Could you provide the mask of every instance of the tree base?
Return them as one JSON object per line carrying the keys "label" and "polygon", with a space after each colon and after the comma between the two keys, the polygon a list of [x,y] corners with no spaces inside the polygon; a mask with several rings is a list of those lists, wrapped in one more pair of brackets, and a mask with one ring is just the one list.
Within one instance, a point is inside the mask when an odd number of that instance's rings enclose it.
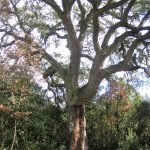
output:
{"label": "tree base", "polygon": [[85,106],[83,105],[72,105],[71,108],[71,135],[70,146],[70,150],[88,150],[87,141],[86,128],[85,111]]}

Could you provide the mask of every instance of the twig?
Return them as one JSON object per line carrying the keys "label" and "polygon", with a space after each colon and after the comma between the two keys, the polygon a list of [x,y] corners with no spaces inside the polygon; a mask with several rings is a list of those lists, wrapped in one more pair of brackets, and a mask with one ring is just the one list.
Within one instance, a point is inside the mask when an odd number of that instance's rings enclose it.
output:
{"label": "twig", "polygon": [[13,140],[11,145],[11,149],[9,150],[13,150],[14,145],[16,138],[16,120],[15,118],[14,129]]}

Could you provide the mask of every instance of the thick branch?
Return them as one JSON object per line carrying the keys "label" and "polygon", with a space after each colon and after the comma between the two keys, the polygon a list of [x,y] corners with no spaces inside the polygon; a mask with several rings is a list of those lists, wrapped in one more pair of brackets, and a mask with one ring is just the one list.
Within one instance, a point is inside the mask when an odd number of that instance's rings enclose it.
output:
{"label": "thick branch", "polygon": [[150,29],[148,32],[141,36],[139,36],[139,40],[143,40],[141,41],[146,40],[150,38]]}
{"label": "thick branch", "polygon": [[79,38],[78,36],[79,41],[83,41],[86,35],[87,27],[88,29],[88,22],[89,24],[92,17],[93,11],[93,9],[91,9],[89,13],[87,15],[85,19],[81,20],[80,27],[80,31]]}
{"label": "thick branch", "polygon": [[120,6],[121,6],[129,1],[130,0],[120,0],[120,1],[112,3],[110,3],[110,2],[105,5],[104,7],[99,9],[98,11],[99,15],[102,15],[105,11],[105,13],[112,9],[114,9]]}
{"label": "thick branch", "polygon": [[103,74],[103,77],[107,77],[114,73],[122,71],[132,71],[136,70],[140,68],[139,66],[135,66],[133,60],[132,61],[133,55],[133,54],[139,44],[139,42],[140,42],[137,38],[132,44],[127,52],[128,53],[124,56],[124,60],[118,63],[119,64],[112,65],[106,68],[100,70],[100,74]]}
{"label": "thick branch", "polygon": [[117,72],[126,71],[135,70],[133,69],[137,70],[137,67],[130,64],[131,65],[126,64],[123,60],[122,62],[117,63],[119,64],[112,65],[103,69],[101,69],[99,73],[102,74],[100,75],[104,77],[103,78],[109,77],[110,75],[116,73]]}
{"label": "thick branch", "polygon": [[76,0],[70,0],[70,7],[69,5],[70,9],[70,11],[73,5]]}
{"label": "thick branch", "polygon": [[[79,41],[76,35],[76,32],[74,28],[73,23],[70,16],[70,13],[66,12],[61,10],[59,6],[58,6],[54,0],[41,0],[46,3],[53,8],[58,15],[62,21],[66,30],[67,31],[70,44],[70,46],[69,48],[71,52],[70,62],[69,69],[69,80],[71,87],[77,86],[78,82],[79,69],[80,65],[81,51],[81,46]],[[67,5],[67,3],[63,3],[66,5]]]}
{"label": "thick branch", "polygon": [[81,57],[83,57],[87,58],[92,61],[93,61],[93,58],[90,56],[86,54],[81,54]]}
{"label": "thick branch", "polygon": [[67,75],[67,71],[63,68],[61,64],[56,61],[52,56],[45,52],[42,54],[42,57],[50,63],[56,70],[62,78],[65,82],[66,81]]}
{"label": "thick branch", "polygon": [[103,49],[105,57],[109,56],[112,52],[116,51],[117,49],[121,44],[127,37],[134,36],[133,32],[131,31],[127,31],[129,32],[126,32],[116,38],[113,43],[109,46],[105,48],[104,47],[104,51]]}
{"label": "thick branch", "polygon": [[5,48],[9,46],[12,46],[15,42],[15,40],[14,40],[10,42],[5,44],[0,44],[0,47],[4,47]]}
{"label": "thick branch", "polygon": [[123,20],[126,20],[127,23],[127,18],[129,13],[133,6],[136,0],[131,0],[126,8],[122,17]]}
{"label": "thick branch", "polygon": [[83,40],[85,36],[86,35],[84,35],[87,29],[87,25],[89,21],[87,17],[85,20],[85,17],[86,11],[82,4],[80,0],[77,0],[77,3],[80,10],[80,17],[81,15],[79,23],[80,27],[80,34],[78,39],[81,41],[83,41]]}
{"label": "thick branch", "polygon": [[[91,67],[89,80],[87,84],[86,89],[88,92],[92,94],[92,93],[95,94],[97,93],[95,93],[98,88],[99,84],[100,84],[101,76],[99,76],[99,69],[103,63],[103,62],[105,58],[101,57],[99,53],[95,56],[95,57],[93,61],[92,67]],[[95,91],[92,90],[96,89],[95,90]]]}
{"label": "thick branch", "polygon": [[111,26],[106,34],[102,43],[102,49],[108,46],[108,43],[110,39],[112,34],[114,33],[117,28],[122,27],[126,24],[125,23],[121,21],[115,24],[116,25]]}
{"label": "thick branch", "polygon": [[97,11],[94,11],[93,14],[93,37],[92,37],[93,39],[93,43],[95,52],[98,53],[100,51],[100,47],[98,39],[99,35],[99,23]]}
{"label": "thick branch", "polygon": [[40,0],[44,2],[53,8],[61,19],[65,16],[62,15],[64,14],[62,10],[60,8],[55,1],[56,0]]}
{"label": "thick branch", "polygon": [[95,9],[101,4],[102,0],[87,0],[91,5],[92,3],[93,8]]}
{"label": "thick branch", "polygon": [[[140,43],[140,40],[138,39],[136,39],[131,45],[129,49],[124,57],[124,61],[127,65],[127,63],[131,63],[132,57],[133,54],[136,48]],[[133,63],[133,62],[132,61],[132,63]]]}
{"label": "thick branch", "polygon": [[[59,17],[62,21],[68,33],[69,37],[71,41],[71,42],[75,39],[77,39],[75,30],[72,22],[70,16],[71,15],[67,13],[69,12],[62,11],[55,1],[53,0],[40,0],[44,2],[53,8]],[[66,3],[65,5],[67,5]]]}
{"label": "thick branch", "polygon": [[[139,66],[135,66],[133,63],[132,56],[134,52],[140,41],[138,39],[134,41],[130,47],[123,61],[119,62],[118,64],[112,65],[103,69],[99,69],[100,67],[101,66],[96,66],[98,63],[98,65],[101,64],[100,60],[102,61],[103,59],[99,59],[102,57],[95,57],[92,67],[91,71],[90,72],[90,76],[89,81],[85,87],[84,86],[81,94],[84,98],[85,95],[89,95],[86,93],[88,93],[90,94],[89,97],[89,99],[91,94],[91,96],[91,98],[93,93],[93,97],[96,92],[101,81],[105,78],[110,76],[111,74],[122,71],[132,71],[136,70],[140,68]],[[128,32],[127,35],[124,32],[123,37],[122,36],[117,39],[117,43],[121,43],[119,42],[125,39],[124,38],[130,34]]]}
{"label": "thick branch", "polygon": [[106,68],[101,70],[102,74],[104,74],[104,78],[106,76],[112,75],[110,74],[115,73],[121,71],[128,71],[132,70],[130,71],[136,70],[140,68],[144,69],[145,72],[145,69],[147,74],[148,73],[146,69],[143,68],[139,66],[134,66],[134,64],[132,63],[134,63],[132,59],[133,57],[134,52],[139,44],[140,44],[141,41],[146,39],[150,38],[150,34],[149,32],[144,35],[137,38],[131,45],[129,49],[124,57],[124,60],[121,62],[115,65],[112,65]]}
{"label": "thick branch", "polygon": [[69,13],[70,13],[72,7],[75,1],[76,0],[62,0],[62,4],[64,12]]}

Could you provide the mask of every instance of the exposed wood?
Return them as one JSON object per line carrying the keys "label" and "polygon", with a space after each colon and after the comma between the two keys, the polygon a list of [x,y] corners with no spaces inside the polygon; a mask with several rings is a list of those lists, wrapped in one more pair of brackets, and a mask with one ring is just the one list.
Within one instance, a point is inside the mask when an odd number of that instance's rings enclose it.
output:
{"label": "exposed wood", "polygon": [[72,121],[71,120],[72,124],[71,139],[70,144],[70,150],[88,150],[87,143],[86,128],[85,111],[85,106],[83,105],[74,105],[72,106],[71,107],[71,111],[72,119],[71,117]]}

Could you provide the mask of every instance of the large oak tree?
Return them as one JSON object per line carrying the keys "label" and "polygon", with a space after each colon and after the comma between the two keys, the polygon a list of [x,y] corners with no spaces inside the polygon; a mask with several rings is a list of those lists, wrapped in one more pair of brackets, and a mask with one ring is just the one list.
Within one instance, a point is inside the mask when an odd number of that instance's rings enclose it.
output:
{"label": "large oak tree", "polygon": [[[66,103],[70,109],[69,113],[70,117],[70,150],[84,150],[88,149],[86,131],[85,114],[84,116],[85,109],[84,105],[88,103],[95,95],[102,80],[117,72],[124,71],[134,71],[141,68],[146,74],[148,76],[150,76],[149,70],[149,62],[150,28],[149,23],[150,11],[150,7],[148,4],[148,0],[140,1],[142,0],[1,0],[0,9],[0,25],[1,47],[4,53],[9,50],[17,52],[23,52],[24,56],[20,55],[21,58],[28,60],[38,54],[41,58],[41,62],[48,62],[49,66],[45,71],[43,75],[48,80],[49,88],[55,96],[56,100],[60,100],[60,98],[53,89],[54,88],[61,91],[65,95]],[[69,60],[60,59],[51,53],[51,51],[58,50],[62,50],[61,54],[63,55],[64,48],[63,47],[65,42],[67,51],[68,49]],[[54,43],[57,48],[57,49],[54,48]],[[57,51],[54,53],[58,55]]]}

